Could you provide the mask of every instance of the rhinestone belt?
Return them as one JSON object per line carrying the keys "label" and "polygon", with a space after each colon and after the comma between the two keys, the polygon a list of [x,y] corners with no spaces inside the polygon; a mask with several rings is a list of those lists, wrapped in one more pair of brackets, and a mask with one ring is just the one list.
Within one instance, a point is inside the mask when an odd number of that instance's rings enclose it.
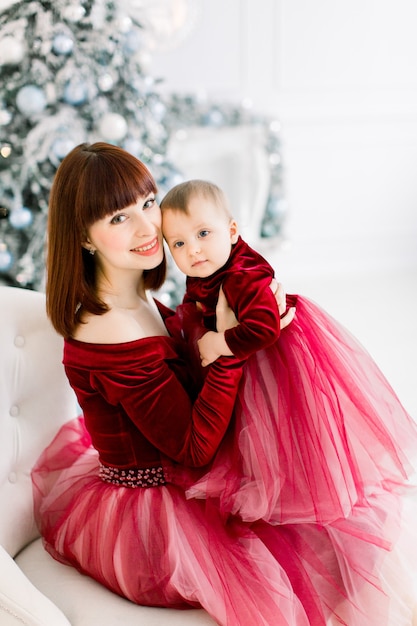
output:
{"label": "rhinestone belt", "polygon": [[166,480],[163,467],[162,466],[150,468],[122,469],[114,467],[111,467],[100,464],[99,476],[104,482],[133,488],[142,487],[153,487],[166,484]]}

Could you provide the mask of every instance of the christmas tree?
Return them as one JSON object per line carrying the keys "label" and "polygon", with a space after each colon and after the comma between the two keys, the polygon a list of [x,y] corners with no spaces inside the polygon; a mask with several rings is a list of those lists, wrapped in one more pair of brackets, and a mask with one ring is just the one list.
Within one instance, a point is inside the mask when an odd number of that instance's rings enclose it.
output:
{"label": "christmas tree", "polygon": [[0,272],[4,282],[30,288],[42,288],[44,260],[43,252],[49,191],[57,166],[71,148],[82,142],[101,140],[118,144],[137,156],[147,164],[159,183],[171,176],[172,167],[164,158],[169,129],[163,123],[166,107],[157,92],[157,81],[144,73],[141,62],[144,40],[143,28],[138,19],[130,14],[128,3],[93,0],[34,0],[15,3],[0,14],[0,183]]}
{"label": "christmas tree", "polygon": [[[156,179],[161,196],[184,176],[167,158],[167,143],[174,130],[191,125],[231,125],[253,121],[249,112],[242,107],[202,101],[195,96],[161,95],[159,89],[160,81],[146,74],[144,60],[148,54],[145,10],[142,4],[126,0],[20,0],[0,12],[0,283],[41,290],[44,286],[44,247],[49,193],[56,169],[64,156],[80,142],[107,141],[121,146],[145,162]],[[272,123],[266,141],[271,158],[271,191],[261,236],[276,236],[281,227],[283,213],[281,164],[279,136]],[[172,305],[181,300],[183,279],[172,265],[162,296],[167,305]],[[256,123],[270,124],[268,120],[257,118]]]}

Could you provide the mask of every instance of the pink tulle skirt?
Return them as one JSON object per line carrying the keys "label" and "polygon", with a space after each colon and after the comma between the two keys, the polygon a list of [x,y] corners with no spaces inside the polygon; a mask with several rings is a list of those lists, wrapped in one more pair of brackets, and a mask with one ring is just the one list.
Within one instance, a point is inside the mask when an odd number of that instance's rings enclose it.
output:
{"label": "pink tulle skirt", "polygon": [[387,381],[368,353],[347,330],[311,301],[299,296],[295,320],[283,332],[274,345],[253,355],[247,362],[236,406],[235,420],[208,472],[187,491],[187,496],[197,498],[217,498],[221,512],[238,515],[245,521],[265,520],[272,524],[305,523],[326,524],[348,516],[357,505],[365,506],[368,499],[374,494],[386,491],[400,493],[415,470],[414,464],[417,459],[417,425],[406,412]]}
{"label": "pink tulle skirt", "polygon": [[247,364],[235,420],[209,470],[198,479],[186,470],[172,471],[169,484],[148,488],[127,488],[103,482],[99,477],[99,461],[81,417],[65,425],[40,458],[33,471],[35,513],[47,550],[58,560],[71,565],[137,604],[177,608],[202,607],[222,626],[411,626],[416,593],[412,583],[417,571],[417,508],[412,488],[408,481],[416,448],[416,428],[368,355],[348,334],[310,302],[300,298],[296,320],[283,333],[277,345],[252,357]]}

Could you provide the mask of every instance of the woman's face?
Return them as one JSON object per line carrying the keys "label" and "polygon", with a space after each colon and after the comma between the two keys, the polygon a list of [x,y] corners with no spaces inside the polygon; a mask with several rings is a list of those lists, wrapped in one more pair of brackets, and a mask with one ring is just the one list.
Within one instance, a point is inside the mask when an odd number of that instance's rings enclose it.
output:
{"label": "woman's face", "polygon": [[150,193],[146,196],[138,198],[137,203],[115,212],[93,223],[88,230],[88,240],[82,244],[89,250],[94,250],[97,259],[102,269],[135,270],[147,270],[155,268],[162,262],[164,254],[161,227],[161,213],[154,194]]}

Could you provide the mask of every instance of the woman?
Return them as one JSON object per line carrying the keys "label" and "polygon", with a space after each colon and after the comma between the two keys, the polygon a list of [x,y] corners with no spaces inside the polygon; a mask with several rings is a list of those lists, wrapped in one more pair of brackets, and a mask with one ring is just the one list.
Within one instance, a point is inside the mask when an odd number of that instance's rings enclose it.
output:
{"label": "woman", "polygon": [[[155,199],[156,185],[144,164],[119,148],[102,143],[78,146],[62,162],[52,187],[49,212],[47,274],[47,310],[55,329],[65,337],[64,365],[83,412],[83,418],[64,426],[39,461],[33,472],[37,517],[47,550],[57,559],[73,565],[121,595],[139,604],[183,608],[202,605],[221,626],[324,626],[330,617],[350,626],[386,625],[384,594],[365,580],[372,552],[362,573],[353,573],[352,585],[347,588],[345,570],[349,554],[341,564],[336,543],[341,536],[312,523],[274,527],[262,521],[246,525],[238,517],[223,518],[214,502],[185,498],[185,490],[201,477],[228,429],[244,362],[233,357],[222,357],[209,367],[201,390],[190,378],[182,357],[182,345],[168,335],[164,321],[174,314],[149,296],[148,290],[161,286],[165,271],[160,211]],[[362,585],[373,610],[371,618],[363,601]],[[348,549],[355,546],[350,537]]]}

